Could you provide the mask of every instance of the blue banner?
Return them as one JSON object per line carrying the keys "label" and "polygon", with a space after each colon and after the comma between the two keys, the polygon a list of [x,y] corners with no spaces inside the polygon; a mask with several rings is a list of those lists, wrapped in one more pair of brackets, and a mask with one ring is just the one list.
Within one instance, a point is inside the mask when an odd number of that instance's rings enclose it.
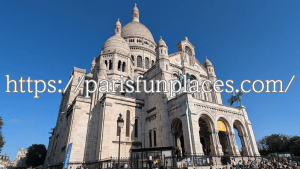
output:
{"label": "blue banner", "polygon": [[67,150],[65,156],[64,162],[63,169],[68,169],[70,155],[72,146],[72,143],[70,143],[67,148]]}

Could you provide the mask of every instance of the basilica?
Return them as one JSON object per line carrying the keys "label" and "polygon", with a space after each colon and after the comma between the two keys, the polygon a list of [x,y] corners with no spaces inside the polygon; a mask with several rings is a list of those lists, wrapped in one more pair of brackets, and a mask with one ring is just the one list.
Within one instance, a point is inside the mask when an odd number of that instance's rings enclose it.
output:
{"label": "basilica", "polygon": [[[118,157],[120,140],[120,157],[125,158],[140,156],[149,160],[149,156],[171,156],[176,149],[182,158],[186,154],[208,155],[221,157],[226,155],[239,156],[259,156],[254,134],[244,106],[234,107],[223,105],[221,95],[213,90],[209,93],[180,93],[174,97],[165,92],[147,93],[142,91],[130,93],[120,92],[121,84],[116,84],[118,90],[114,93],[91,93],[89,98],[84,96],[86,88],[92,89],[96,86],[83,83],[79,84],[80,80],[84,75],[84,80],[94,80],[98,83],[104,79],[108,80],[119,79],[122,75],[124,80],[129,79],[135,81],[138,75],[142,75],[144,80],[166,80],[169,84],[169,80],[177,79],[179,74],[191,74],[190,80],[198,80],[200,85],[205,80],[217,81],[213,64],[207,59],[202,65],[196,58],[194,47],[187,37],[175,45],[178,50],[174,53],[169,53],[167,43],[160,37],[157,43],[149,29],[139,21],[139,9],[135,6],[132,11],[132,21],[123,26],[118,18],[114,26],[114,35],[107,39],[101,48],[100,55],[91,60],[91,67],[89,73],[84,69],[74,67],[70,77],[73,77],[71,83],[62,97],[56,124],[49,138],[49,145],[44,166],[48,168],[62,168],[68,146],[72,142],[69,159],[69,167],[75,168],[82,165],[96,164],[113,159]],[[125,124],[119,129],[117,121],[121,113]],[[237,146],[235,135],[239,135],[241,148]],[[213,87],[207,84],[206,89]],[[80,86],[74,94],[76,86]],[[138,83],[133,83],[136,89]]]}

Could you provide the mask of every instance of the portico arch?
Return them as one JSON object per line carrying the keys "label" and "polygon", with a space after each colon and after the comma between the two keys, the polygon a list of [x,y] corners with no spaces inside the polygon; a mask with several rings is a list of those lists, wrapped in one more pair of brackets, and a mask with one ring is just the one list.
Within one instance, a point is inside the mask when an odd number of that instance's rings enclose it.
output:
{"label": "portico arch", "polygon": [[[249,149],[247,145],[247,136],[244,125],[239,120],[235,120],[233,123],[233,128],[237,130],[237,134],[236,131],[235,134],[236,136],[236,133],[240,139],[242,147],[241,146],[241,151],[240,155],[241,155],[245,156],[250,155]],[[235,140],[236,142],[238,141],[236,140]]]}
{"label": "portico arch", "polygon": [[174,146],[178,148],[180,152],[181,156],[185,153],[184,136],[183,137],[182,121],[178,118],[176,118],[172,120],[171,126],[174,143]]}
{"label": "portico arch", "polygon": [[224,117],[219,117],[217,121],[217,127],[219,139],[219,142],[222,148],[222,151],[224,155],[233,155],[234,153],[232,148],[232,144],[230,138],[230,134],[231,136],[232,130],[229,121]]}
{"label": "portico arch", "polygon": [[200,143],[201,143],[204,155],[208,155],[212,154],[213,155],[217,155],[217,149],[216,151],[215,141],[213,136],[214,130],[214,124],[212,118],[205,114],[201,114],[198,121],[199,127],[199,131]]}

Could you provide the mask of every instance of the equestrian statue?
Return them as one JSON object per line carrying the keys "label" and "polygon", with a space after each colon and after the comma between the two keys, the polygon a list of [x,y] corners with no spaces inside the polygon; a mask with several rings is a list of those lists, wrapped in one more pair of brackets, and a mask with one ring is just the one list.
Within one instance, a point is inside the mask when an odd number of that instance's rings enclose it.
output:
{"label": "equestrian statue", "polygon": [[237,106],[239,106],[238,102],[239,103],[240,101],[240,106],[242,106],[241,97],[243,94],[243,92],[238,90],[235,92],[237,92],[236,94],[233,90],[230,100],[229,98],[227,101],[230,105],[231,107],[233,103],[236,102],[237,102]]}

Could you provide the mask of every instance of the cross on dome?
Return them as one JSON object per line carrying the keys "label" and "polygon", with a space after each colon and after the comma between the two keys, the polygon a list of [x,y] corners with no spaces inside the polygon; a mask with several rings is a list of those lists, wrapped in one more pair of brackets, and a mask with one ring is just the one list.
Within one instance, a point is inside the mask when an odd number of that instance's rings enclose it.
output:
{"label": "cross on dome", "polygon": [[137,7],[137,5],[135,2],[135,7],[133,8],[132,15],[132,21],[135,22],[139,22],[139,11]]}

